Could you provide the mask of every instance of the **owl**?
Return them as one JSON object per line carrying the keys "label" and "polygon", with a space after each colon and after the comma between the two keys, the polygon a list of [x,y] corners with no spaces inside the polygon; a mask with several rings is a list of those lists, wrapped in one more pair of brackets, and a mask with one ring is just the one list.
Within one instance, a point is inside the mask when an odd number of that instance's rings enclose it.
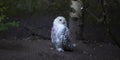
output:
{"label": "owl", "polygon": [[68,27],[67,28],[67,23],[66,19],[62,16],[59,16],[55,18],[53,22],[53,25],[51,31],[51,41],[53,45],[58,52],[64,52],[64,50],[72,50],[73,48],[74,46],[75,48],[75,44],[72,44],[70,40],[70,31]]}

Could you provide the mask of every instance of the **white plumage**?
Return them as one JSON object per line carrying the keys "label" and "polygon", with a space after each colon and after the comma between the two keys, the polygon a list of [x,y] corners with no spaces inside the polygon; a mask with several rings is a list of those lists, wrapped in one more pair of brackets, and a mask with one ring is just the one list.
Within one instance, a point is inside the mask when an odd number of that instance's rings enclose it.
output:
{"label": "white plumage", "polygon": [[56,18],[55,19],[53,22],[53,26],[51,32],[51,40],[53,44],[57,50],[57,51],[61,52],[65,51],[63,50],[65,49],[69,50],[67,49],[71,50],[73,48],[73,44],[71,44],[70,39],[70,32],[67,26],[67,24],[66,20],[63,16],[59,16]]}

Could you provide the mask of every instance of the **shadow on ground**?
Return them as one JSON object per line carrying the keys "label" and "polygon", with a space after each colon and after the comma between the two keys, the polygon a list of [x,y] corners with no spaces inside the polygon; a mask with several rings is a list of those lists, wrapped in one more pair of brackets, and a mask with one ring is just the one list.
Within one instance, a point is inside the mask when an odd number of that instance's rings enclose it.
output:
{"label": "shadow on ground", "polygon": [[75,51],[66,51],[62,53],[58,52],[54,49],[51,49],[52,47],[50,40],[45,40],[37,38],[37,36],[35,37],[31,36],[23,39],[10,39],[12,40],[4,39],[0,40],[0,60],[120,60],[120,48],[119,48],[116,46],[111,44],[101,43],[90,44],[86,44],[81,41],[78,43],[77,44],[77,45],[74,50]]}

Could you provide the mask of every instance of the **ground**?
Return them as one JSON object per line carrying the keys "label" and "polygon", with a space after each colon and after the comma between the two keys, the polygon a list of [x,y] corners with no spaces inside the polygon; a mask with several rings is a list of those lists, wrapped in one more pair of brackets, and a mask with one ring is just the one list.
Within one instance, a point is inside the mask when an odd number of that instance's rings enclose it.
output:
{"label": "ground", "polygon": [[52,49],[52,45],[50,40],[44,40],[37,37],[39,36],[32,36],[22,39],[15,39],[17,38],[11,39],[4,39],[0,40],[0,60],[120,60],[120,48],[117,47],[117,46],[110,43],[84,43],[83,41],[79,41],[77,44],[77,45],[74,49],[74,51],[72,51],[58,52],[54,49]]}

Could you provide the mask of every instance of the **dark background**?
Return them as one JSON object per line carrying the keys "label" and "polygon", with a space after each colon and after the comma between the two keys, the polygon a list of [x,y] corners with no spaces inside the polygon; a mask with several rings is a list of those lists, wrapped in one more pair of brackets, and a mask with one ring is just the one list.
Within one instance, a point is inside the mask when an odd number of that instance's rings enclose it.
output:
{"label": "dark background", "polygon": [[[120,47],[119,49],[120,40],[119,35],[120,37],[120,16],[120,1],[118,0],[105,0],[107,3],[106,8],[108,17],[109,19],[105,20],[111,23],[109,23],[112,36],[107,30],[106,25],[107,25],[104,20],[100,21],[95,18],[96,16],[99,20],[102,16],[102,9],[100,1],[102,0],[86,0],[85,5],[86,3],[86,9],[89,10],[85,12],[84,25],[83,30],[83,34],[84,40],[78,38],[78,39],[74,39],[75,42],[77,40],[77,46],[73,52],[66,51],[65,53],[59,53],[55,51],[56,50],[51,48],[52,46],[50,40],[50,33],[52,25],[53,20],[58,16],[61,15],[65,17],[69,25],[69,14],[71,11],[70,4],[71,4],[70,0],[8,0],[0,0],[0,18],[4,16],[2,15],[6,16],[0,21],[0,60],[41,60],[62,60],[80,60],[78,59],[87,60],[119,60],[120,58]],[[73,25],[77,25],[81,24],[77,21],[79,20],[72,21]],[[12,22],[14,21],[17,22],[13,25],[9,24],[7,26],[7,23]],[[82,37],[79,35],[77,35],[77,37]],[[8,29],[3,29],[3,27],[7,28]],[[82,28],[80,27],[74,27],[77,28]],[[93,16],[90,15],[93,14]],[[117,43],[115,42],[116,40],[117,42]]]}

